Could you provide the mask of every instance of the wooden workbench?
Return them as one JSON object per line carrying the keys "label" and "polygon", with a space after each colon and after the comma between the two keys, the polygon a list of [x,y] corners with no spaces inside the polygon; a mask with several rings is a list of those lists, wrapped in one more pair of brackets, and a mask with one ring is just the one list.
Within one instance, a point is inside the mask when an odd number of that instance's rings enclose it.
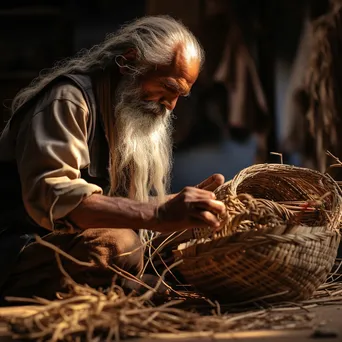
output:
{"label": "wooden workbench", "polygon": [[[216,334],[206,337],[201,335],[181,338],[176,335],[168,335],[156,341],[175,342],[211,342],[215,341],[222,342],[226,341],[253,342],[265,341],[284,342],[290,341],[296,342],[307,341],[334,342],[342,342],[342,303],[340,304],[333,304],[318,306],[309,310],[315,317],[316,327],[312,329],[280,330],[278,331],[270,330],[229,332]],[[31,308],[25,307],[13,307],[9,308],[0,308],[0,315],[6,315],[10,314],[19,315],[23,312],[28,313]],[[2,321],[0,324],[0,342],[6,342],[13,341],[10,336],[5,323]],[[132,339],[131,342],[144,342],[151,341],[151,339]],[[35,307],[31,307],[32,312],[35,312]]]}

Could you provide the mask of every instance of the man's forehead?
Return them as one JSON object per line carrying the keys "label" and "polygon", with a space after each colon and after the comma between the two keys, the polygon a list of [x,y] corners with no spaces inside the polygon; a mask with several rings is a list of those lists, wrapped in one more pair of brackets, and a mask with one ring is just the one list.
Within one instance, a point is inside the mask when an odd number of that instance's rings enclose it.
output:
{"label": "man's forehead", "polygon": [[175,49],[174,57],[170,65],[158,65],[151,76],[158,77],[169,77],[177,79],[181,79],[187,83],[188,83],[191,87],[196,80],[198,76],[200,68],[200,61],[198,57],[195,53],[189,54],[189,50],[180,46]]}
{"label": "man's forehead", "polygon": [[176,74],[179,74],[179,77],[186,79],[189,83],[193,84],[196,80],[198,76],[200,67],[200,61],[198,56],[193,46],[191,45],[188,47],[180,47],[175,50],[175,55],[172,64],[172,66]]}

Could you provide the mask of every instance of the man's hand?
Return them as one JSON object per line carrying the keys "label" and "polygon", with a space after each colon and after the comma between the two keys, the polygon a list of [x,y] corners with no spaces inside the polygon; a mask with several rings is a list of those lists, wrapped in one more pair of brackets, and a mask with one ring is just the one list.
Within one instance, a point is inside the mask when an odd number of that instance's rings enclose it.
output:
{"label": "man's hand", "polygon": [[[202,189],[209,191],[213,191],[218,187],[224,183],[225,179],[225,177],[221,174],[213,174],[213,175],[209,177],[203,181],[199,184],[195,186],[195,188]],[[170,194],[167,196],[167,200],[170,200],[178,195],[180,193],[176,193],[174,194]]]}
{"label": "man's hand", "polygon": [[203,189],[209,191],[214,191],[214,190],[225,182],[225,177],[221,174],[213,174],[213,175],[209,177],[202,182],[196,186],[196,188],[201,189]]}
{"label": "man's hand", "polygon": [[[212,227],[214,230],[220,228],[220,221],[219,216],[225,215],[225,206],[221,201],[217,201],[214,193],[210,191],[193,187],[186,187],[181,192],[158,208],[158,216],[159,224],[156,230],[166,233],[194,228],[201,228]],[[216,175],[213,179],[212,177],[201,183],[200,186],[204,186],[205,188],[212,187],[216,184]]]}

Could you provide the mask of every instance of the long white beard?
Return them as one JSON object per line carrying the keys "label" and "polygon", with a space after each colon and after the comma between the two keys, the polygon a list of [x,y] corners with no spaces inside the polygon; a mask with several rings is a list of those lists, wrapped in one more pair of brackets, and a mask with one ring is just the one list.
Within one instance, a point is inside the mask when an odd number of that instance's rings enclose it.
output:
{"label": "long white beard", "polygon": [[133,77],[127,75],[120,83],[117,89],[115,103],[115,132],[116,136],[115,140],[117,145],[113,148],[114,154],[112,169],[116,174],[118,182],[117,187],[124,190],[129,197],[136,200],[146,202],[149,200],[149,196],[154,195],[159,202],[163,201],[169,189],[170,173],[172,162],[172,138],[171,111],[166,110],[166,108],[154,102],[145,102],[141,100],[140,88],[136,83]]}

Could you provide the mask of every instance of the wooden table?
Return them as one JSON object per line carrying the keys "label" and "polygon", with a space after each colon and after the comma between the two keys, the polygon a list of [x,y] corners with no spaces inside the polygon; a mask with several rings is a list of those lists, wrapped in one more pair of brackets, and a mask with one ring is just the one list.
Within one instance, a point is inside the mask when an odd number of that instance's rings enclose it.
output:
{"label": "wooden table", "polygon": [[[226,333],[214,334],[210,337],[201,337],[201,336],[185,338],[180,338],[175,335],[167,336],[156,341],[161,342],[211,342],[216,341],[221,342],[228,341],[251,342],[299,342],[304,341],[335,342],[342,342],[342,304],[324,305],[309,309],[316,317],[315,321],[325,325],[316,328],[316,335],[313,329],[288,330],[278,331],[267,330],[253,331],[229,332]],[[13,341],[10,337],[5,324],[0,322],[0,342],[6,342]],[[0,308],[0,315],[9,314],[19,314],[23,311],[23,307],[12,307],[10,308]],[[151,339],[132,339],[131,342],[144,342],[151,341]],[[29,309],[25,306],[25,313]],[[33,306],[30,310],[36,310]]]}

